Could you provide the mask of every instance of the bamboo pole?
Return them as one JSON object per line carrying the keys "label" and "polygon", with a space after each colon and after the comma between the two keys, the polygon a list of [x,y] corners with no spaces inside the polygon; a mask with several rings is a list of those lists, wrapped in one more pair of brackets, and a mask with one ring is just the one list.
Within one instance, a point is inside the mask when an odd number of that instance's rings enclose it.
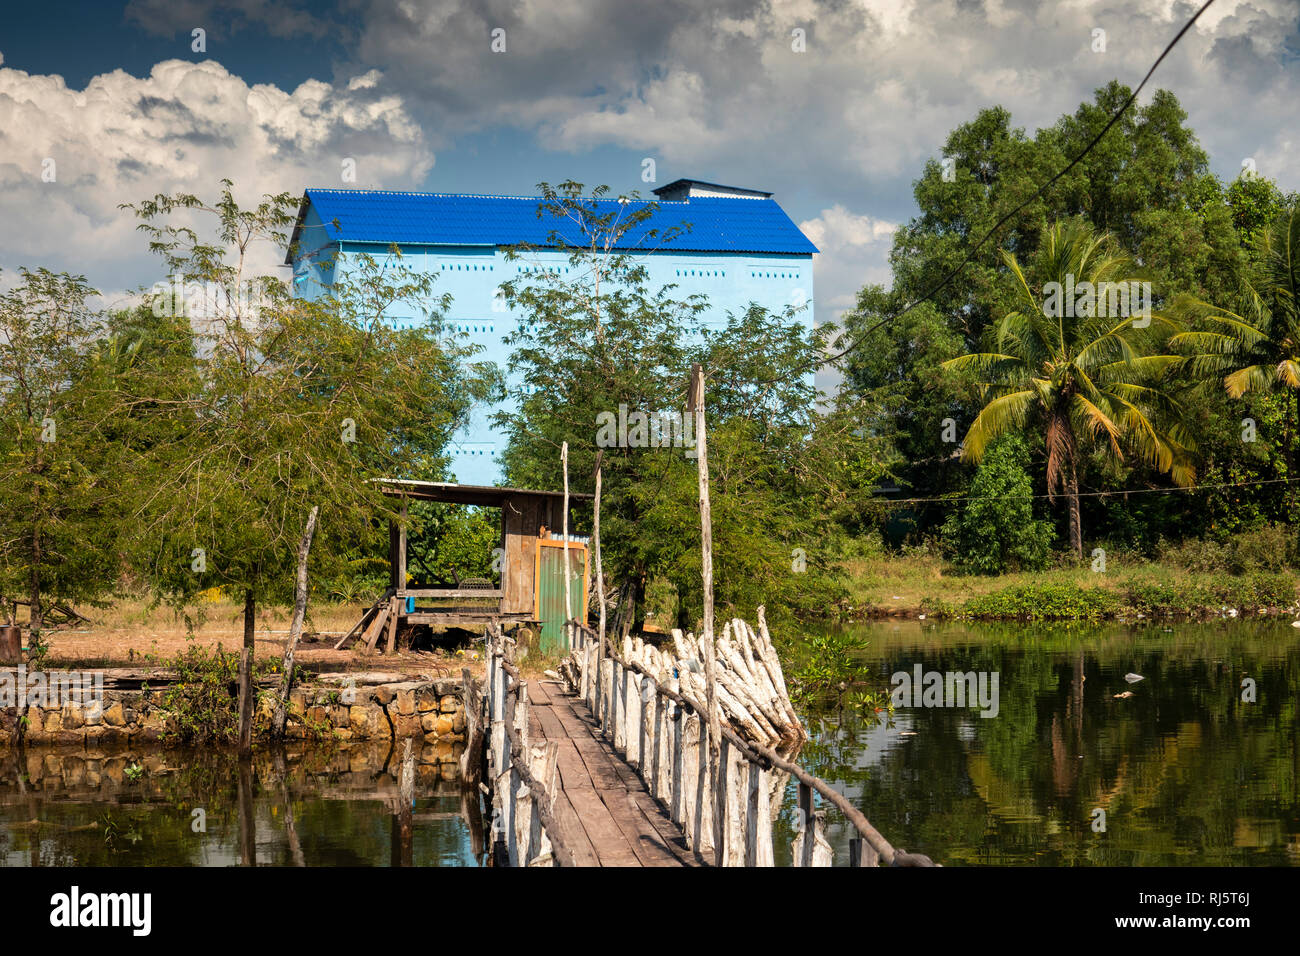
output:
{"label": "bamboo pole", "polygon": [[[598,606],[598,639],[596,655],[597,666],[596,671],[598,678],[600,673],[600,662],[604,660],[606,649],[606,611],[601,546],[600,533],[600,515],[602,491],[602,451],[597,452],[595,472],[595,496],[593,510],[593,546]],[[599,714],[601,710],[600,696],[603,692],[603,684],[597,679],[596,691],[597,699],[593,712]]]}
{"label": "bamboo pole", "polygon": [[[713,572],[712,559],[711,512],[709,489],[706,424],[704,405],[704,378],[702,366],[696,362],[692,367],[688,398],[689,411],[694,415],[700,510],[704,617],[702,641],[706,648],[706,686],[708,717],[707,737],[710,777],[716,791],[720,768],[720,724],[717,710],[716,667],[714,640]],[[723,840],[719,838],[724,821],[725,812],[720,812],[718,805],[722,801],[714,799],[714,842],[718,865],[723,865]]]}
{"label": "bamboo pole", "polygon": [[570,563],[568,524],[569,501],[568,458],[568,442],[562,442],[561,457],[564,490],[562,522],[564,573],[565,614],[565,624],[566,644],[569,636],[569,622],[573,618],[571,598]]}
{"label": "bamboo pole", "polygon": [[713,562],[706,426],[704,403],[704,379],[702,366],[696,362],[692,367],[689,395],[690,409],[694,414],[699,488],[699,503],[701,518],[701,533],[704,617],[703,634],[712,639],[714,623]]}

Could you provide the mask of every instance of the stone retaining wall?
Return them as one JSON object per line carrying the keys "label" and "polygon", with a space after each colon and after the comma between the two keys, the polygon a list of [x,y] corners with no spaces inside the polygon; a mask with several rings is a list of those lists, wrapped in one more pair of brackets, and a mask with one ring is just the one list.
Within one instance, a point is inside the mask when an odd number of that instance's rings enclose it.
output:
{"label": "stone retaining wall", "polygon": [[[320,683],[291,691],[286,735],[289,739],[384,740],[411,738],[463,742],[466,727],[462,680],[454,678],[363,684],[348,675],[326,675]],[[104,689],[102,705],[68,703],[60,707],[27,706],[25,727],[19,728],[20,708],[0,708],[0,748],[10,746],[20,728],[27,744],[52,744],[87,747],[108,744],[165,742],[176,722],[162,706],[158,687],[147,690]],[[258,702],[258,728],[269,725],[275,695],[262,690]]]}

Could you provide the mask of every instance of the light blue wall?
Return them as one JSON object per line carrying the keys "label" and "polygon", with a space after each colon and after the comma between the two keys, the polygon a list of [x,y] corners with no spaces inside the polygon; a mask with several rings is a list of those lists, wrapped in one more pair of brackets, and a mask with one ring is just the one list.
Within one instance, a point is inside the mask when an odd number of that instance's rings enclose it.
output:
{"label": "light blue wall", "polygon": [[[709,299],[702,323],[710,327],[724,327],[728,312],[741,313],[752,301],[776,313],[797,302],[806,306],[799,319],[810,329],[813,321],[813,265],[811,255],[698,254],[661,251],[643,256],[652,290],[673,282],[675,298],[698,294]],[[402,248],[403,265],[436,273],[435,294],[451,293],[453,298],[447,322],[469,342],[482,347],[475,361],[492,361],[506,371],[510,352],[504,341],[517,328],[516,318],[494,294],[501,282],[522,277],[527,269],[571,270],[567,252],[542,250],[510,263],[500,247],[408,246]],[[491,428],[490,418],[501,406],[475,408],[468,426],[458,434],[452,453],[452,469],[456,482],[494,486],[503,478],[499,464],[507,440]],[[295,293],[313,299],[335,278],[333,270],[305,269],[295,268]],[[382,262],[388,255],[387,245],[344,243],[336,269],[344,276],[349,252],[367,252]],[[314,208],[309,208],[301,243],[304,254],[312,251],[311,235],[323,235]],[[388,317],[396,324],[417,322],[419,317],[396,310]]]}

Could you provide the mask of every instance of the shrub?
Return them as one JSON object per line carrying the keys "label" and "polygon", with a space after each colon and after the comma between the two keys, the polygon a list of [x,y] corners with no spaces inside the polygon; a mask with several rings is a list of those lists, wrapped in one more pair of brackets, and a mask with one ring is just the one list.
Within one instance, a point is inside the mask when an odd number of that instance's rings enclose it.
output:
{"label": "shrub", "polygon": [[1051,523],[1033,517],[1032,481],[1027,471],[1028,449],[1019,435],[1007,435],[990,445],[977,471],[969,492],[970,500],[950,515],[944,526],[944,542],[957,569],[979,574],[999,574],[1011,570],[1037,570],[1047,563],[1052,533]]}
{"label": "shrub", "polygon": [[1279,525],[1269,525],[1259,529],[1239,534],[1231,538],[1232,560],[1232,569],[1234,573],[1261,571],[1279,572],[1291,564],[1292,538],[1289,529]]}
{"label": "shrub", "polygon": [[1245,610],[1256,610],[1266,608],[1289,608],[1295,601],[1295,579],[1291,574],[1255,572],[1245,576],[1225,581],[1216,590],[1216,595],[1224,605]]}
{"label": "shrub", "polygon": [[[211,652],[200,646],[192,645],[175,658],[165,662],[165,666],[177,672],[177,680],[160,691],[160,706],[170,712],[175,722],[175,735],[184,743],[228,743],[238,738],[238,655],[218,650]],[[254,679],[267,671],[268,665],[254,663]]]}
{"label": "shrub", "polygon": [[1063,619],[1096,619],[1113,615],[1119,608],[1119,600],[1115,594],[1101,588],[1086,588],[1070,583],[1049,583],[1007,587],[969,600],[965,607],[966,613],[975,618],[1016,618],[1030,620]]}
{"label": "shrub", "polygon": [[1163,539],[1158,542],[1156,555],[1158,562],[1192,571],[1227,571],[1230,561],[1229,550],[1225,545],[1209,538],[1202,539],[1189,539],[1171,544]]}
{"label": "shrub", "polygon": [[1257,571],[1279,572],[1292,564],[1294,549],[1291,532],[1284,525],[1268,525],[1255,530],[1237,533],[1223,541],[1211,539],[1187,539],[1172,545],[1162,540],[1157,547],[1157,555],[1160,562],[1194,571],[1242,574]]}

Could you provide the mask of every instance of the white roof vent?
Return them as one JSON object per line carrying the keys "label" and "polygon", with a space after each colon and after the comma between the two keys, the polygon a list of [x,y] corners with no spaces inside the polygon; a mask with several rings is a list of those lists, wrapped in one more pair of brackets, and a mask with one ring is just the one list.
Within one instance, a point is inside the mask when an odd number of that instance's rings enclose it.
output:
{"label": "white roof vent", "polygon": [[652,191],[662,201],[687,201],[696,197],[718,198],[769,199],[773,193],[763,191],[690,179],[680,179]]}

